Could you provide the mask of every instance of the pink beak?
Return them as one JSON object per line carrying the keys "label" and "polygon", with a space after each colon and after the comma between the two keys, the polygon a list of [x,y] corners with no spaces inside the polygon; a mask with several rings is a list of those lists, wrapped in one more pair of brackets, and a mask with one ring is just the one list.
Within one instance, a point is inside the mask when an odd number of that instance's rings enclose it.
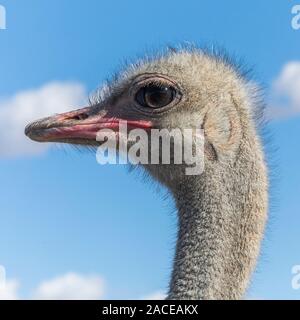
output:
{"label": "pink beak", "polygon": [[39,120],[36,121],[28,125],[25,130],[25,133],[30,139],[41,142],[56,142],[72,140],[74,142],[78,141],[79,142],[83,140],[88,141],[92,143],[96,143],[96,137],[99,130],[104,129],[110,129],[118,133],[120,121],[125,122],[129,128],[139,128],[148,129],[152,127],[152,123],[150,121],[140,120],[129,120],[109,117],[97,114],[90,114],[91,110],[90,106],[81,109],[56,115]]}

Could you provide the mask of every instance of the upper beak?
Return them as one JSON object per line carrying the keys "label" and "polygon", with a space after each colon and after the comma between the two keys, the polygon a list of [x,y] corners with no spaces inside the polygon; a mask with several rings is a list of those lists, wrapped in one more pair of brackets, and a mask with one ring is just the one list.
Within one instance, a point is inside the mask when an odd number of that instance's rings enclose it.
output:
{"label": "upper beak", "polygon": [[41,142],[58,142],[71,141],[75,143],[83,141],[91,143],[96,143],[97,132],[102,129],[111,129],[116,132],[118,131],[120,122],[126,122],[128,126],[135,128],[142,128],[146,129],[151,127],[151,123],[149,121],[137,120],[127,120],[114,117],[108,117],[107,114],[100,114],[91,113],[91,107],[88,107],[56,115],[38,120],[28,125],[25,129],[25,133],[30,139]]}

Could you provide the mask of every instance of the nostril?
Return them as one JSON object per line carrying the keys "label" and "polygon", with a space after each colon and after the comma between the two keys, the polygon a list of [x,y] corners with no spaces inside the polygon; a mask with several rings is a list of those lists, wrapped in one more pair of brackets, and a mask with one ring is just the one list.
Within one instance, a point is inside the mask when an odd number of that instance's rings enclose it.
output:
{"label": "nostril", "polygon": [[90,116],[86,113],[82,113],[78,114],[70,118],[70,119],[75,120],[79,120],[77,121],[81,120],[84,120],[88,118]]}

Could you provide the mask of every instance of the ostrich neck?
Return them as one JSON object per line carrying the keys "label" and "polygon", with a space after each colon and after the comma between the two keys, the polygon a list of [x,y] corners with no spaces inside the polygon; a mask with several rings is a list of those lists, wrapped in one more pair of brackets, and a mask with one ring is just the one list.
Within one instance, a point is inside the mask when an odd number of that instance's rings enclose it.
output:
{"label": "ostrich neck", "polygon": [[237,160],[235,164],[224,170],[224,166],[208,167],[201,176],[187,177],[173,193],[177,204],[179,225],[174,266],[170,284],[169,299],[239,299],[243,297],[256,262],[265,224],[267,208],[267,187],[266,172],[262,158],[259,154],[250,159]]}

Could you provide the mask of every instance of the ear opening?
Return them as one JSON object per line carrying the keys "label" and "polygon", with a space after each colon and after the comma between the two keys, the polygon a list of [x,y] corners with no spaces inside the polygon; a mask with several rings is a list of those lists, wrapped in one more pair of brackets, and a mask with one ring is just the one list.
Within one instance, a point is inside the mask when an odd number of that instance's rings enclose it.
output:
{"label": "ear opening", "polygon": [[241,124],[240,118],[237,110],[236,105],[231,103],[226,106],[218,106],[210,107],[206,114],[204,118],[203,125],[204,132],[206,141],[205,146],[205,152],[210,160],[217,160],[220,155],[225,155],[229,152],[234,152],[239,146],[242,135]]}

